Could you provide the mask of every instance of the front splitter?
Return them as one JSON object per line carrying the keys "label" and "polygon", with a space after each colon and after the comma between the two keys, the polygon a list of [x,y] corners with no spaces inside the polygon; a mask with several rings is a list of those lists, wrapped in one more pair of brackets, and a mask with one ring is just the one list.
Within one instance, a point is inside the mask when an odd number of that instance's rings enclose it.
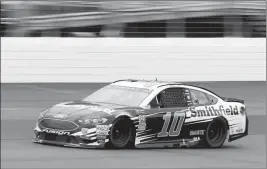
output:
{"label": "front splitter", "polygon": [[73,144],[75,143],[70,143],[60,142],[45,140],[38,139],[34,139],[33,141],[34,143],[45,144],[60,146],[68,147],[79,148],[89,148],[87,149],[105,148],[105,143],[100,143],[96,142],[87,144],[83,143]]}

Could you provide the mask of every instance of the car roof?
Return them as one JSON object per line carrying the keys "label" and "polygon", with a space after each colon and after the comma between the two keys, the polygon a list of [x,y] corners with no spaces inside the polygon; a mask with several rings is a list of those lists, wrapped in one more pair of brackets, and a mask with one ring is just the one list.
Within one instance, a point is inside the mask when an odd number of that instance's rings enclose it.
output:
{"label": "car roof", "polygon": [[221,97],[217,94],[205,88],[193,85],[186,84],[177,82],[159,81],[155,80],[142,80],[130,79],[126,79],[124,80],[119,80],[112,83],[110,84],[112,85],[123,86],[137,88],[151,90],[153,90],[160,87],[165,86],[178,86],[192,88],[194,89],[195,88],[202,90],[203,90],[212,94],[220,98]]}
{"label": "car roof", "polygon": [[175,82],[158,81],[156,80],[141,80],[131,79],[128,79],[124,80],[119,80],[112,83],[111,85],[125,86],[130,87],[140,88],[144,89],[153,90],[156,88],[161,87],[159,86],[172,85],[181,85],[181,83]]}

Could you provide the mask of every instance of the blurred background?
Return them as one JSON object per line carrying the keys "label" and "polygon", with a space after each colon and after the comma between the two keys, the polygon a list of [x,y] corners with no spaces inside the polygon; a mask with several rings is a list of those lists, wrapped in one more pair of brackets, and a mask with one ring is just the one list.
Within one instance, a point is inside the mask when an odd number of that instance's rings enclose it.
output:
{"label": "blurred background", "polygon": [[205,0],[186,0],[166,1],[152,0],[148,1],[142,0],[137,1],[129,0],[125,1],[105,0],[88,0],[86,1],[1,1],[1,37],[151,37],[248,37],[266,37],[266,0],[215,0],[211,1]]}

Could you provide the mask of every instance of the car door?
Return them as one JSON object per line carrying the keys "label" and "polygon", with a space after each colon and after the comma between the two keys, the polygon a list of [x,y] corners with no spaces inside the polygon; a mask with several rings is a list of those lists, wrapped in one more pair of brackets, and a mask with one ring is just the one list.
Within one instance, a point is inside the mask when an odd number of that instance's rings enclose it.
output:
{"label": "car door", "polygon": [[174,87],[176,88],[170,88],[166,89],[159,93],[156,97],[151,100],[150,104],[150,108],[145,110],[145,114],[143,117],[145,121],[146,127],[143,131],[138,131],[136,139],[136,147],[146,144],[146,148],[148,144],[153,145],[153,147],[158,146],[166,146],[176,144],[178,139],[182,138],[183,132],[183,126],[188,110],[188,106],[192,106],[188,101],[189,94],[189,90],[184,88]]}

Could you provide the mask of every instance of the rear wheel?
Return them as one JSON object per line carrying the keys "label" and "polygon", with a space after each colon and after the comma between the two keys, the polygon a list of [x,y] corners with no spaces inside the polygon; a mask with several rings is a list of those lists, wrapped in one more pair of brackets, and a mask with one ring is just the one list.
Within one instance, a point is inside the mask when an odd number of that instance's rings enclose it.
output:
{"label": "rear wheel", "polygon": [[133,148],[134,144],[134,131],[133,124],[131,120],[127,118],[119,118],[115,120],[112,127],[111,126],[110,137],[111,148]]}
{"label": "rear wheel", "polygon": [[212,148],[218,148],[222,147],[227,137],[227,122],[223,119],[219,118],[212,121],[208,126],[204,137],[204,141],[205,147]]}

